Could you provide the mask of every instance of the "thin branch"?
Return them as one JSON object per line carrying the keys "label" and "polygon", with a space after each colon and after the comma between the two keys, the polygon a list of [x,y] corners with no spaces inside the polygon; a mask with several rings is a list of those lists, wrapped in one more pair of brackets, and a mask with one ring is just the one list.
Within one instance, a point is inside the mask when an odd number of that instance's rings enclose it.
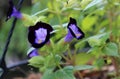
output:
{"label": "thin branch", "polygon": [[[13,32],[14,31],[17,20],[17,18],[14,18],[11,28],[9,32],[7,40],[4,48],[2,56],[0,62],[0,66],[4,71],[4,72],[1,77],[2,79],[3,77],[6,73],[8,68],[7,68],[5,60],[6,52],[7,54],[8,47],[10,43]],[[18,7],[18,11],[19,11],[23,2],[23,0],[19,0],[17,7]]]}
{"label": "thin branch", "polygon": [[24,61],[20,61],[20,62],[13,65],[6,67],[9,69],[16,68],[14,67],[20,66],[26,64],[28,64],[28,60],[22,60]]}
{"label": "thin branch", "polygon": [[[14,18],[10,31],[9,31],[7,40],[4,48],[2,56],[0,65],[3,63],[1,62],[5,62],[5,57],[8,49],[9,43],[10,43],[13,32],[17,21],[17,18]],[[23,0],[20,0],[18,4],[18,12],[20,10]],[[4,66],[6,67],[5,63]]]}

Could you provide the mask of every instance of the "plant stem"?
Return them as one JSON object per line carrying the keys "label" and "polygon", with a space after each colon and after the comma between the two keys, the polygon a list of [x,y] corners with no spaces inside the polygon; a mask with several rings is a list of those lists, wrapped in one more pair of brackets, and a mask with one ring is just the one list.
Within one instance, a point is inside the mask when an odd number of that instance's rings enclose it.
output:
{"label": "plant stem", "polygon": [[[17,18],[14,18],[11,28],[9,32],[7,40],[4,48],[0,62],[0,66],[3,70],[4,71],[1,77],[0,78],[0,79],[4,77],[4,74],[5,76],[8,70],[6,69],[8,69],[6,65],[5,58],[8,48],[9,44],[10,44],[11,38],[13,34],[13,30],[14,31],[17,20]],[[17,7],[18,7],[18,11],[19,11],[23,2],[23,0],[19,0]]]}
{"label": "plant stem", "polygon": [[[4,48],[2,56],[1,61],[3,60],[4,63],[5,61],[4,60],[8,49],[9,43],[10,43],[13,32],[17,21],[17,19],[16,17],[13,21],[13,23],[8,35],[8,37]],[[6,66],[6,64],[3,65]],[[1,65],[1,64],[0,63],[0,65]]]}
{"label": "plant stem", "polygon": [[40,11],[39,11],[36,13],[30,16],[33,17],[44,12],[48,11],[48,8],[45,9]]}
{"label": "plant stem", "polygon": [[72,60],[72,56],[70,48],[68,48],[68,55],[70,59],[71,60]]}
{"label": "plant stem", "polygon": [[65,60],[69,62],[69,60],[66,56],[62,55],[62,56]]}
{"label": "plant stem", "polygon": [[[17,20],[17,19],[16,17],[13,21],[10,31],[9,31],[7,40],[3,51],[2,58],[0,59],[4,60],[6,54],[8,49],[9,44],[11,40],[12,35],[14,31]],[[20,0],[18,4],[18,12],[20,10],[22,2],[24,1],[22,0]]]}
{"label": "plant stem", "polygon": [[78,70],[77,73],[80,79],[83,79],[83,76],[82,75]]}

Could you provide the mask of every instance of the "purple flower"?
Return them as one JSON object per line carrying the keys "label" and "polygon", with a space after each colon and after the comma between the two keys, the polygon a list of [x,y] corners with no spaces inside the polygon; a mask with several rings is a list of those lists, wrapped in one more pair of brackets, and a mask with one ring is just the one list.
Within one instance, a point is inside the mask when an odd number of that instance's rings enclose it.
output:
{"label": "purple flower", "polygon": [[82,39],[84,37],[84,33],[82,31],[77,25],[76,20],[72,18],[70,18],[70,21],[67,27],[68,29],[68,33],[65,38],[65,40],[64,38],[65,42],[69,42],[74,38],[78,39]]}
{"label": "purple flower", "polygon": [[35,57],[33,56],[38,56],[39,54],[37,49],[33,48],[32,48],[28,50],[27,56],[30,58]]}
{"label": "purple flower", "polygon": [[68,33],[65,38],[65,42],[69,42],[72,41],[73,37],[74,38],[69,30],[68,29]]}
{"label": "purple flower", "polygon": [[53,30],[53,28],[48,24],[42,22],[38,22],[38,23],[35,24],[37,25],[31,26],[29,28],[28,39],[32,46],[36,48],[40,48],[41,47],[49,41],[50,37],[50,32],[54,31]]}
{"label": "purple flower", "polygon": [[12,1],[13,0],[9,0],[9,9],[8,9],[6,21],[10,18],[13,17],[18,18],[22,18],[22,14],[17,10]]}

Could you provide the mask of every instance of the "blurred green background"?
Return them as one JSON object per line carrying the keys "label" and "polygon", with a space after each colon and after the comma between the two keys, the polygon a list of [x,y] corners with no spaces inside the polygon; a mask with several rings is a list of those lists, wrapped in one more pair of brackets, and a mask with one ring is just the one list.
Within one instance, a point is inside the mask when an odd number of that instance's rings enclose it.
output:
{"label": "blurred green background", "polygon": [[[82,29],[85,34],[85,38],[87,38],[97,34],[99,34],[112,31],[112,41],[119,45],[120,29],[120,1],[118,0],[31,0],[24,0],[24,4],[23,4],[21,12],[30,15],[32,15],[36,13],[45,9],[47,9],[48,10],[41,13],[36,16],[41,18],[39,19],[50,24],[55,28],[53,29],[59,30],[55,36],[51,38],[55,41],[57,41],[65,36],[67,31],[66,27],[70,17],[76,18],[78,26]],[[18,20],[15,30],[12,37],[11,42],[9,46],[8,54],[8,58],[6,59],[9,59],[9,56],[16,56],[16,59],[22,59],[26,58],[26,53],[30,46],[27,39],[27,31],[28,33],[27,27],[24,27],[24,25],[27,25],[27,21],[25,22]],[[8,0],[0,0],[0,42],[0,54],[2,54],[3,50],[4,47],[6,42],[7,36],[13,20],[13,18],[6,22],[5,21],[6,15],[8,8]],[[72,40],[74,41],[70,44],[78,44],[79,49],[81,49],[89,47],[88,43],[79,44],[80,41],[76,40]],[[15,5],[18,1],[19,0],[14,0]],[[75,46],[71,47],[74,48],[75,48]],[[88,58],[87,62],[89,60]]]}

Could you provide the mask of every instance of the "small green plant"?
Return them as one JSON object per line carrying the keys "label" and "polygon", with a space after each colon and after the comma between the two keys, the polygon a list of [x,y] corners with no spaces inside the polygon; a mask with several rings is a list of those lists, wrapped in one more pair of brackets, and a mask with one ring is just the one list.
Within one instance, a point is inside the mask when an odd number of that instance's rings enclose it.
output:
{"label": "small green plant", "polygon": [[[84,79],[84,77],[81,72],[81,71],[86,70],[93,71],[94,69],[99,70],[103,70],[101,69],[105,66],[109,66],[111,64],[113,65],[115,69],[115,73],[113,72],[116,78],[120,76],[120,65],[119,67],[120,59],[120,23],[119,25],[120,18],[120,1],[118,0],[43,0],[45,1],[39,0],[34,0],[33,5],[31,9],[31,14],[23,13],[22,13],[18,11],[14,8],[7,18],[8,19],[12,17],[15,17],[20,19],[24,26],[28,27],[28,41],[30,42],[31,46],[31,47],[28,52],[28,56],[30,57],[29,61],[29,65],[33,66],[39,69],[39,70],[43,75],[42,74],[42,79],[76,79],[75,75],[78,75],[79,79]],[[12,6],[13,8],[13,4],[11,4]]]}

